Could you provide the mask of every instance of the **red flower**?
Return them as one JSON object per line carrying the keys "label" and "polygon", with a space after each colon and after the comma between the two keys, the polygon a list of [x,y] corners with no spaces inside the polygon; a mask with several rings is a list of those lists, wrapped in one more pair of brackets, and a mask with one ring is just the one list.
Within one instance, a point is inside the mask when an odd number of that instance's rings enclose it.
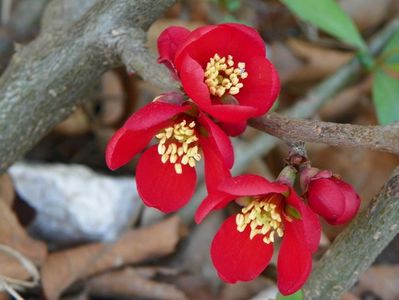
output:
{"label": "red flower", "polygon": [[221,208],[234,199],[245,197],[246,206],[237,214],[230,217],[224,222],[214,238],[211,247],[211,258],[221,278],[226,282],[233,283],[240,281],[249,281],[261,274],[271,260],[273,252],[273,243],[278,237],[282,238],[277,264],[278,276],[278,287],[281,293],[285,295],[292,294],[302,287],[309,275],[312,267],[312,259],[311,254],[317,250],[321,233],[318,217],[302,201],[292,188],[282,183],[272,183],[261,177],[254,175],[244,175],[227,179],[218,187],[217,191],[211,192],[198,209],[195,217],[197,222],[201,222],[204,217],[212,210]]}
{"label": "red flower", "polygon": [[318,214],[324,218],[329,223],[333,225],[343,224],[351,220],[355,216],[359,209],[360,205],[360,198],[351,185],[333,176],[331,172],[327,171],[322,171],[311,177],[307,186],[307,192],[306,194],[309,206]]}
{"label": "red flower", "polygon": [[250,118],[262,115],[270,109],[275,101],[279,92],[280,85],[277,73],[270,61],[266,57],[265,44],[260,36],[253,28],[240,24],[222,24],[218,25],[204,26],[191,32],[183,27],[172,26],[163,31],[158,40],[158,46],[160,57],[158,61],[165,64],[172,72],[175,78],[179,78],[187,95],[202,109],[223,123],[227,123],[224,128],[232,135],[237,135],[245,129],[246,121]]}
{"label": "red flower", "polygon": [[181,105],[162,102],[167,96],[161,96],[157,101],[150,103],[132,115],[126,122],[114,135],[109,142],[106,151],[106,162],[109,168],[113,170],[124,165],[145,148],[155,135],[159,144],[151,146],[144,152],[139,161],[136,170],[136,179],[137,189],[139,194],[147,206],[154,207],[166,213],[175,211],[185,205],[193,194],[196,183],[196,172],[194,167],[204,156],[205,164],[205,179],[209,190],[224,177],[228,169],[232,166],[234,158],[232,145],[226,134],[204,114],[195,110],[190,103]]}

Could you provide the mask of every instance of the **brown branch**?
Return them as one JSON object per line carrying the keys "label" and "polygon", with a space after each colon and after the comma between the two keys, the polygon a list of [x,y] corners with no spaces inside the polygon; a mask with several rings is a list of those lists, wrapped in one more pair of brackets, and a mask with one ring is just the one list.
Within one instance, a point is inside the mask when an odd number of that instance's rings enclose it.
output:
{"label": "brown branch", "polygon": [[311,276],[304,288],[305,294],[307,300],[326,299],[337,299],[356,282],[359,276],[372,264],[375,259],[394,237],[399,231],[399,225],[398,221],[399,211],[399,167],[393,173],[390,179],[372,201],[367,208],[363,210],[349,226],[340,234],[326,253],[313,269]]}
{"label": "brown branch", "polygon": [[399,154],[399,123],[395,123],[391,125],[383,126],[367,126],[347,124],[340,124],[329,122],[314,121],[297,119],[292,119],[276,113],[271,113],[263,117],[251,120],[250,124],[254,127],[260,130],[287,141],[300,141],[322,143],[338,146],[353,147],[361,147],[374,150],[379,150]]}
{"label": "brown branch", "polygon": [[[119,55],[120,45],[126,44],[128,39],[130,55],[136,56],[131,62],[130,68],[140,70],[145,74],[143,63],[156,65],[155,61],[148,53],[145,42],[145,32],[153,21],[157,19],[165,10],[173,4],[175,0],[118,0],[112,1],[98,0],[80,20],[76,22],[66,30],[46,31],[30,44],[14,55],[10,65],[0,80],[0,173],[32,147],[37,142],[52,128],[71,113],[79,101],[97,81],[106,70],[123,65]],[[160,82],[155,75],[150,81]],[[164,76],[163,82],[168,82],[169,76]],[[169,86],[173,86],[173,81],[169,78]],[[159,74],[167,74],[166,71],[159,71]],[[156,66],[156,70],[162,70],[160,66]]]}

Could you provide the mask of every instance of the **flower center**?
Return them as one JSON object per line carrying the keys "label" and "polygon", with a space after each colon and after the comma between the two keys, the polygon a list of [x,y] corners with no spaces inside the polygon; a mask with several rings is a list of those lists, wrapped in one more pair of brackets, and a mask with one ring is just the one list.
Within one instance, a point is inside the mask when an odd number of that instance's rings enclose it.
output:
{"label": "flower center", "polygon": [[276,233],[279,237],[283,237],[284,233],[280,206],[277,204],[279,203],[278,198],[272,196],[271,198],[261,199],[255,198],[245,207],[241,211],[236,217],[237,230],[240,232],[244,232],[248,224],[251,228],[250,237],[251,241],[256,235],[263,235],[263,242],[269,244],[274,242]]}
{"label": "flower center", "polygon": [[208,86],[210,93],[215,96],[222,97],[225,93],[229,93],[230,95],[234,95],[238,94],[240,90],[244,85],[240,81],[248,77],[248,74],[245,70],[245,62],[239,62],[236,67],[232,56],[228,55],[226,60],[226,57],[221,57],[216,53],[210,60],[207,64],[206,69],[204,74],[205,82]]}
{"label": "flower center", "polygon": [[201,160],[201,156],[199,152],[198,142],[198,138],[195,131],[196,122],[193,121],[187,125],[187,121],[185,119],[179,123],[174,124],[173,127],[166,127],[155,136],[160,140],[158,146],[158,152],[161,157],[162,164],[168,162],[174,164],[174,167],[177,174],[182,174],[182,165],[188,165],[191,167],[195,167],[196,163]]}

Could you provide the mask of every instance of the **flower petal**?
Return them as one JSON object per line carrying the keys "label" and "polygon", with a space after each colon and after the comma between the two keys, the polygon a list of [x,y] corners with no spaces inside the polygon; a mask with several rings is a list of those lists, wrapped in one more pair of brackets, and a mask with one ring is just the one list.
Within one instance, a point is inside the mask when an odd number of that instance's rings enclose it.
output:
{"label": "flower petal", "polygon": [[163,63],[171,70],[172,74],[175,74],[175,77],[178,78],[176,69],[174,65],[174,61],[177,49],[180,47],[190,34],[189,30],[183,27],[179,26],[171,26],[162,31],[159,37],[157,43],[159,55],[158,63]]}
{"label": "flower petal", "polygon": [[255,107],[258,113],[254,116],[259,116],[265,114],[273,105],[280,91],[280,81],[277,72],[271,62],[264,57],[257,56],[259,57],[254,57],[246,64],[246,72],[248,73],[248,77],[242,81],[243,85],[236,97],[240,105]]}
{"label": "flower petal", "polygon": [[243,122],[251,118],[259,115],[258,108],[249,106],[234,104],[215,104],[213,105],[200,107],[207,112],[215,118],[222,122],[231,123],[236,123]]}
{"label": "flower petal", "polygon": [[309,184],[307,196],[309,205],[316,213],[320,215],[324,218],[329,222],[333,222],[339,218],[344,212],[345,208],[345,196],[335,182],[329,178],[319,178],[321,179],[312,180]]}
{"label": "flower petal", "polygon": [[278,290],[284,295],[288,295],[294,293],[302,287],[306,281],[312,269],[312,260],[311,253],[302,238],[303,236],[303,232],[301,226],[297,226],[298,221],[288,222],[288,221],[284,223],[285,228],[281,246],[280,249],[277,263],[278,281]]}
{"label": "flower petal", "polygon": [[223,122],[219,122],[218,125],[225,131],[227,135],[234,137],[241,135],[245,130],[247,126],[247,122],[246,121],[242,121],[240,122],[229,123]]}
{"label": "flower petal", "polygon": [[282,193],[288,191],[288,187],[282,184],[274,182],[271,182],[260,176],[254,175],[241,175],[236,177],[228,178],[222,183],[219,185],[218,190],[232,195],[239,196],[251,196],[267,194],[272,193]]}
{"label": "flower petal", "polygon": [[264,243],[262,235],[256,235],[251,241],[250,237],[250,229],[249,225],[244,232],[239,232],[235,221],[236,215],[233,215],[224,222],[212,241],[211,250],[211,257],[214,265],[223,280],[232,283],[239,281],[250,281],[260,275],[269,263],[272,257],[273,251],[273,245]]}
{"label": "flower petal", "polygon": [[229,138],[223,130],[212,121],[202,112],[199,116],[199,120],[202,126],[204,126],[210,135],[209,138],[213,140],[219,152],[221,157],[224,161],[228,169],[232,168],[234,161],[234,152],[232,144]]}
{"label": "flower petal", "polygon": [[[237,24],[235,25],[229,24],[203,28],[201,32],[196,33],[192,32],[185,43],[179,50],[176,56],[175,63],[178,70],[180,70],[184,56],[189,55],[195,60],[204,68],[206,64],[216,53],[223,57],[223,56],[232,55],[235,62],[243,62],[248,63],[253,57],[260,56],[265,57],[265,46],[263,41],[259,35],[255,35],[252,29],[248,30],[248,26]],[[195,34],[196,38],[192,38]]]}
{"label": "flower petal", "polygon": [[[134,131],[148,130],[152,127],[164,122],[170,119],[176,115],[185,111],[191,107],[167,103],[160,101],[155,101],[146,105],[133,114],[125,123],[124,126],[127,129]],[[162,94],[160,97],[162,98]]]}
{"label": "flower petal", "polygon": [[105,157],[107,166],[112,170],[114,170],[124,165],[130,161],[135,155],[144,149],[146,145],[150,142],[153,136],[157,133],[158,129],[157,126],[144,131],[132,131],[125,129],[127,128],[122,127],[114,134],[110,140],[107,145]]}
{"label": "flower petal", "polygon": [[202,108],[209,106],[211,103],[210,94],[207,86],[204,81],[204,71],[202,67],[194,60],[190,56],[186,56],[183,61],[182,66],[180,70],[180,77],[184,90],[191,99],[198,105]]}
{"label": "flower petal", "polygon": [[182,165],[182,174],[178,174],[175,172],[174,165],[168,162],[163,164],[157,150],[157,145],[154,145],[145,152],[140,159],[136,171],[136,182],[138,192],[144,203],[148,206],[157,208],[163,212],[168,213],[175,211],[184,206],[190,199],[194,192],[196,181],[196,174],[195,169],[187,165]]}
{"label": "flower petal", "polygon": [[201,223],[204,218],[212,211],[216,209],[220,209],[227,205],[227,204],[235,199],[235,196],[231,195],[221,192],[215,191],[211,191],[208,195],[201,203],[198,208],[195,214],[195,220],[197,224]]}
{"label": "flower petal", "polygon": [[356,214],[358,211],[360,207],[360,198],[359,196],[353,188],[352,186],[345,182],[336,178],[332,177],[331,179],[340,189],[344,196],[345,202],[345,209],[342,215],[334,221],[330,223],[333,225],[337,225],[346,223],[352,219]]}
{"label": "flower petal", "polygon": [[205,179],[208,192],[210,192],[217,189],[221,182],[223,182],[226,178],[231,177],[229,170],[224,159],[216,146],[215,142],[210,137],[206,137],[200,136],[200,144],[202,149],[205,162]]}
{"label": "flower petal", "polygon": [[297,194],[293,188],[290,188],[290,194],[287,199],[287,203],[294,207],[301,215],[301,221],[297,222],[298,226],[303,226],[304,238],[308,245],[310,251],[313,253],[318,249],[320,241],[321,235],[321,227],[320,222],[318,217],[302,200]]}

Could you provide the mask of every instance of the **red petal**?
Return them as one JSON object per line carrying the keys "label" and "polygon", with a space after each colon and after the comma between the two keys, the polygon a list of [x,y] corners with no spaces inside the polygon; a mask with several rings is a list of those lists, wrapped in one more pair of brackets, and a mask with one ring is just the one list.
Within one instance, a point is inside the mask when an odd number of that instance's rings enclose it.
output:
{"label": "red petal", "polygon": [[352,186],[345,182],[341,180],[340,180],[333,177],[331,179],[340,189],[344,196],[345,202],[345,209],[343,213],[339,218],[332,222],[331,223],[332,225],[336,225],[343,224],[351,220],[357,213],[360,207],[360,198],[359,196],[353,188]]}
{"label": "red petal", "polygon": [[226,220],[214,237],[211,247],[211,257],[214,265],[222,279],[230,283],[234,283],[238,281],[249,281],[259,276],[269,263],[272,257],[273,251],[273,245],[262,242],[263,236],[259,235],[250,240],[250,229],[249,225],[244,232],[240,232],[235,228],[237,227],[235,219],[237,215],[233,215]]}
{"label": "red petal", "polygon": [[202,201],[195,214],[195,220],[197,224],[201,223],[204,218],[212,211],[216,209],[220,209],[227,205],[230,202],[235,199],[235,196],[234,196],[224,193],[216,191],[211,191],[213,192],[209,193],[207,197]]}
{"label": "red petal", "polygon": [[247,122],[245,121],[241,121],[243,122],[229,123],[221,122],[217,124],[230,136],[235,137],[241,135],[245,130],[247,126]]}
{"label": "red petal", "polygon": [[297,194],[293,188],[290,189],[290,194],[286,202],[295,208],[296,208],[301,215],[301,222],[297,222],[298,226],[303,226],[304,238],[308,245],[310,251],[313,253],[317,250],[320,242],[321,234],[321,227],[320,222],[318,217],[302,200]]}
{"label": "red petal", "polygon": [[227,193],[232,195],[239,196],[251,196],[267,194],[272,193],[282,193],[288,191],[288,187],[280,183],[270,182],[264,178],[260,176],[254,175],[240,175],[240,176],[229,178],[224,181],[218,188],[219,191]]}
{"label": "red petal", "polygon": [[182,165],[182,174],[178,174],[175,172],[174,165],[168,162],[164,164],[161,162],[161,158],[157,151],[157,145],[154,145],[145,152],[140,159],[136,171],[136,182],[138,192],[144,203],[148,206],[157,208],[163,212],[168,213],[175,211],[184,206],[190,199],[193,195],[196,183],[196,174],[195,169],[187,165]]}
{"label": "red petal", "polygon": [[223,104],[215,104],[217,105],[206,106],[200,107],[207,112],[215,118],[222,122],[231,123],[240,123],[245,121],[251,118],[259,115],[258,108],[254,107],[241,105]]}
{"label": "red petal", "polygon": [[265,44],[262,38],[258,32],[253,28],[249,26],[243,24],[233,23],[226,23],[224,24],[220,24],[221,27],[229,27],[233,28],[238,31],[240,31],[244,34],[248,36],[247,38],[251,38],[252,40],[251,42],[254,47],[256,50],[257,55],[262,55],[260,56],[266,57],[266,49]]}
{"label": "red petal", "polygon": [[186,56],[183,61],[182,66],[180,70],[180,76],[181,80],[184,90],[191,99],[202,108],[209,106],[211,102],[209,90],[207,86],[204,81],[204,71],[202,67],[194,60],[190,56]]}
{"label": "red petal", "polygon": [[243,62],[248,63],[253,57],[260,56],[265,57],[265,45],[259,35],[255,35],[252,30],[246,30],[247,26],[243,25],[219,25],[216,27],[210,27],[206,28],[194,38],[191,39],[191,35],[194,35],[194,31],[189,37],[184,46],[181,47],[176,55],[175,63],[178,70],[180,69],[181,63],[184,56],[189,55],[203,67],[205,67],[206,63],[217,53],[222,56],[232,55],[235,62]]}
{"label": "red petal", "polygon": [[202,149],[205,162],[205,179],[208,192],[210,192],[217,189],[221,182],[223,182],[226,178],[231,177],[229,169],[226,165],[225,161],[216,146],[215,142],[209,137],[200,137],[200,144]]}
{"label": "red petal", "polygon": [[326,179],[322,178],[320,179],[312,180],[309,185],[307,196],[309,205],[315,212],[324,218],[329,222],[333,222],[337,219],[344,213],[345,207],[345,199],[344,195],[340,189],[331,178]]}
{"label": "red petal", "polygon": [[188,37],[190,35],[190,31],[184,27],[176,26],[170,26],[161,33],[159,37],[157,42],[159,54],[158,62],[166,65],[173,73],[177,75],[176,69],[174,65],[174,61],[177,49],[179,48]]}
{"label": "red petal", "polygon": [[300,226],[297,226],[298,221],[284,223],[285,228],[277,263],[278,281],[278,290],[284,295],[288,295],[294,293],[302,287],[306,281],[312,269],[312,259],[311,254],[306,244],[303,240],[303,232]]}
{"label": "red petal", "polygon": [[270,109],[276,100],[280,90],[280,83],[278,75],[274,67],[269,60],[264,57],[257,56],[259,57],[253,57],[246,65],[246,72],[248,73],[248,77],[242,81],[243,85],[236,97],[240,104],[257,108],[257,116],[263,115]]}
{"label": "red petal", "polygon": [[218,150],[228,169],[232,168],[234,161],[234,152],[232,144],[229,138],[223,130],[212,121],[202,112],[199,117],[200,124],[205,127],[209,134],[209,138],[213,140]]}
{"label": "red petal", "polygon": [[182,43],[176,53],[175,60],[175,65],[179,71],[181,66],[183,58],[184,58],[187,52],[191,47],[190,45],[200,38],[205,34],[217,28],[217,26],[215,25],[205,25],[207,26],[202,26],[192,31],[191,33],[184,42],[183,45]]}
{"label": "red petal", "polygon": [[160,101],[156,101],[148,104],[140,109],[136,112],[125,122],[124,127],[129,130],[138,131],[150,129],[150,128],[166,121],[170,119],[176,115],[185,111],[191,107],[187,106],[184,106],[167,103]]}
{"label": "red petal", "polygon": [[112,171],[124,165],[130,161],[135,155],[144,149],[146,145],[150,142],[152,138],[157,132],[160,129],[156,127],[143,131],[132,131],[125,129],[127,128],[122,127],[114,134],[108,143],[106,150],[106,164]]}

